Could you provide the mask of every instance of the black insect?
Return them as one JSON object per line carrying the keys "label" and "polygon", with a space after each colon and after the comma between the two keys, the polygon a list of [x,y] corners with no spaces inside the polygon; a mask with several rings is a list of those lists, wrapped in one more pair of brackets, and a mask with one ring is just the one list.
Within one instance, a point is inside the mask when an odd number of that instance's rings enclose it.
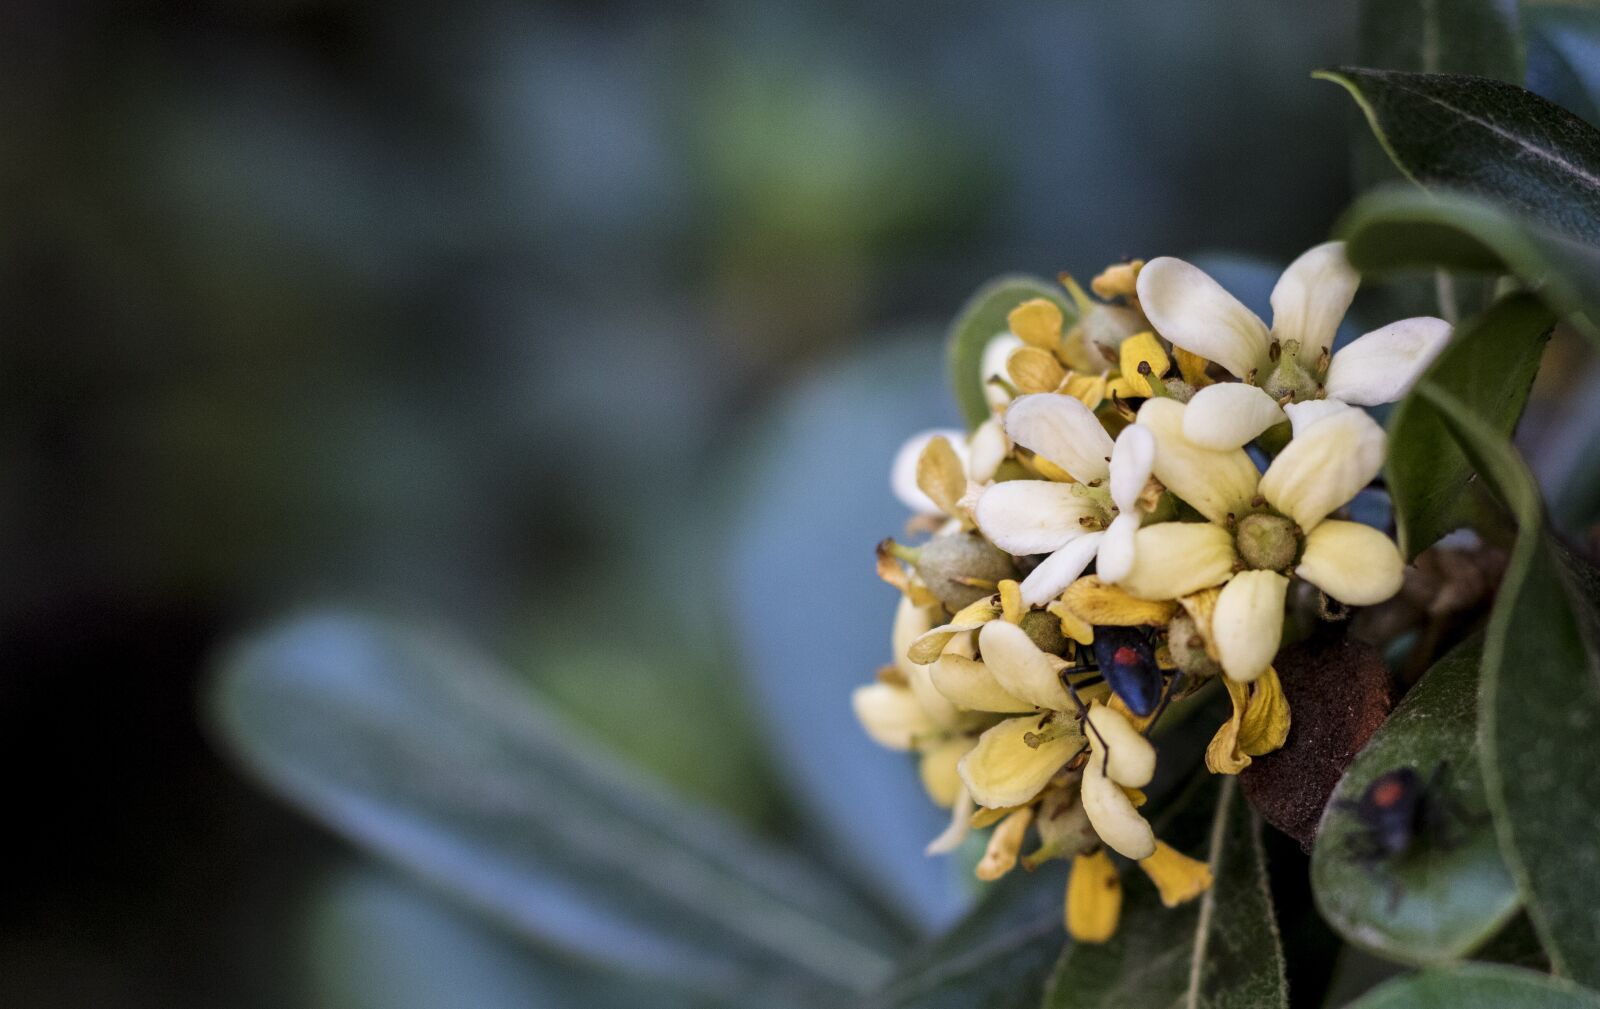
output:
{"label": "black insect", "polygon": [[[1082,648],[1078,653],[1078,664],[1063,671],[1063,682],[1071,675],[1097,671],[1099,676],[1136,716],[1145,717],[1157,711],[1167,694],[1165,677],[1155,658],[1154,647],[1147,632],[1140,628],[1116,626],[1094,626],[1093,663],[1085,663]],[[1068,687],[1088,685],[1084,680]]]}
{"label": "black insect", "polygon": [[1337,806],[1353,814],[1360,827],[1345,838],[1347,854],[1351,859],[1374,867],[1399,860],[1418,848],[1419,843],[1441,848],[1453,847],[1461,842],[1461,828],[1473,820],[1439,787],[1448,764],[1440,762],[1425,780],[1413,767],[1401,767],[1388,771],[1372,780],[1357,800],[1341,800]]}

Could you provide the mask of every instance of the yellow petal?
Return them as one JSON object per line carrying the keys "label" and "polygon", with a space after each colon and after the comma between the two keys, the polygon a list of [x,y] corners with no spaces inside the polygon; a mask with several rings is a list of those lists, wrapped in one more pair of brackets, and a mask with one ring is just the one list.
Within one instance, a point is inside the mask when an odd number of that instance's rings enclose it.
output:
{"label": "yellow petal", "polygon": [[1246,755],[1258,756],[1273,752],[1284,745],[1291,725],[1290,709],[1282,689],[1281,681],[1273,668],[1269,667],[1266,673],[1253,682],[1249,703],[1244,715],[1239,733],[1239,747]]}
{"label": "yellow petal", "polygon": [[1102,372],[1097,374],[1071,374],[1067,376],[1061,391],[1077,399],[1091,410],[1096,410],[1109,394],[1107,374]]}
{"label": "yellow petal", "polygon": [[1130,261],[1109,266],[1091,281],[1091,290],[1100,298],[1109,301],[1119,297],[1136,297],[1136,282],[1138,273],[1144,265],[1144,260],[1135,259]]}
{"label": "yellow petal", "polygon": [[1167,907],[1175,907],[1199,896],[1213,885],[1212,873],[1207,863],[1183,855],[1164,842],[1157,841],[1154,854],[1139,861],[1140,867],[1157,887],[1163,904]]}
{"label": "yellow petal", "polygon": [[1231,577],[1236,557],[1233,538],[1224,527],[1210,523],[1167,522],[1144,526],[1135,533],[1136,548],[1133,566],[1119,584],[1129,595],[1148,600],[1173,600],[1225,582]]}
{"label": "yellow petal", "polygon": [[1217,731],[1207,748],[1205,759],[1207,768],[1214,774],[1238,774],[1252,762],[1250,756],[1243,753],[1239,745],[1239,732],[1244,712],[1248,704],[1249,685],[1222,677],[1233,704],[1232,715]]}
{"label": "yellow petal", "polygon": [[976,878],[985,881],[998,880],[1015,867],[1020,849],[1028,827],[1033,818],[1033,807],[1024,807],[1013,812],[1002,821],[992,833],[985,852],[975,869]]}
{"label": "yellow petal", "polygon": [[1009,313],[1007,319],[1011,332],[1029,345],[1047,350],[1053,350],[1059,345],[1064,319],[1061,309],[1054,301],[1046,298],[1035,298],[1020,304]]}
{"label": "yellow petal", "polygon": [[1020,624],[1026,611],[1023,605],[1019,582],[1007,578],[999,582],[997,587],[1000,598],[1002,620],[1015,625]]}
{"label": "yellow petal", "polygon": [[964,465],[949,441],[944,436],[937,436],[929,440],[918,459],[916,477],[918,488],[947,515],[959,515],[959,503],[966,490],[967,483]]}
{"label": "yellow petal", "polygon": [[1154,395],[1154,390],[1144,373],[1159,378],[1169,369],[1171,362],[1156,336],[1150,332],[1142,332],[1130,337],[1123,342],[1120,349],[1120,369],[1122,381],[1128,383],[1132,396],[1144,398]]}
{"label": "yellow petal", "polygon": [[1088,625],[1113,626],[1163,625],[1170,621],[1177,607],[1173,601],[1154,601],[1137,598],[1119,586],[1105,584],[1096,576],[1090,575],[1078,579],[1067,588],[1061,599],[1062,606]]}
{"label": "yellow petal", "polygon": [[1063,602],[1057,601],[1047,605],[1046,610],[1058,618],[1064,636],[1082,645],[1093,644],[1093,630],[1091,625],[1073,612]]}
{"label": "yellow petal", "polygon": [[949,808],[955,803],[963,786],[957,770],[958,761],[972,748],[973,741],[970,737],[960,736],[938,743],[923,751],[919,766],[919,772],[922,783],[931,800],[939,806]]}
{"label": "yellow petal", "polygon": [[1012,806],[995,808],[977,807],[970,815],[968,820],[970,828],[977,829],[982,829],[999,822],[1019,809],[1026,808],[1022,806]]}
{"label": "yellow petal", "polygon": [[1054,393],[1066,377],[1066,371],[1052,352],[1033,346],[1023,346],[1013,351],[1007,361],[1007,371],[1018,391],[1024,394],[1035,393]]}
{"label": "yellow petal", "polygon": [[1179,368],[1180,373],[1183,379],[1192,386],[1198,389],[1210,384],[1210,380],[1206,373],[1210,362],[1199,355],[1175,346],[1173,355]]}
{"label": "yellow petal", "polygon": [[1202,638],[1207,656],[1216,661],[1218,657],[1212,635],[1212,616],[1221,590],[1217,586],[1183,596],[1178,601],[1195,625]]}
{"label": "yellow petal", "polygon": [[918,581],[913,580],[905,569],[890,551],[894,544],[893,539],[886,539],[878,545],[876,553],[876,572],[882,580],[896,588],[916,606],[936,605],[938,601],[934,594]]}
{"label": "yellow petal", "polygon": [[[1004,720],[984,732],[975,747],[957,764],[959,773],[977,803],[989,807],[1015,806],[1031,801],[1084,744],[1078,731],[1064,731],[1053,739],[1038,741],[1041,720],[1036,714]],[[1030,738],[1038,744],[1030,747]]]}
{"label": "yellow petal", "polygon": [[1104,850],[1074,858],[1066,892],[1065,911],[1066,929],[1074,940],[1086,943],[1104,943],[1113,937],[1119,923],[1122,893],[1115,865]]}

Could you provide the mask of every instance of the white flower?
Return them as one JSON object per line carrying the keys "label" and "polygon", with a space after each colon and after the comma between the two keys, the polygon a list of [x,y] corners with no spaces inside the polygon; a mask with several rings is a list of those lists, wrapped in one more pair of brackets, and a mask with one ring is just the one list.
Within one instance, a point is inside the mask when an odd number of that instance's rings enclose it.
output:
{"label": "white flower", "polygon": [[1335,599],[1354,606],[1382,602],[1400,589],[1404,564],[1394,543],[1374,528],[1326,517],[1354,497],[1382,468],[1386,446],[1385,432],[1362,410],[1341,406],[1296,416],[1307,423],[1261,475],[1241,449],[1214,450],[1198,446],[1187,438],[1183,404],[1158,398],[1143,405],[1136,424],[1149,430],[1157,442],[1153,475],[1171,491],[1206,517],[1207,523],[1166,522],[1138,530],[1135,562],[1120,586],[1135,597],[1172,600],[1225,582],[1212,617],[1212,634],[1224,672],[1235,681],[1252,681],[1266,670],[1279,646],[1284,602],[1291,574],[1305,579]]}
{"label": "white flower", "polygon": [[1035,480],[1005,481],[984,489],[974,510],[974,521],[991,543],[1015,555],[1049,555],[1021,584],[1023,603],[1036,607],[1059,595],[1098,556],[1101,579],[1113,582],[1132,568],[1135,534],[1142,519],[1136,504],[1151,474],[1156,442],[1147,432],[1130,425],[1114,443],[1094,414],[1081,402],[1071,396],[1049,393],[1019,397],[1006,411],[1004,428],[1011,439],[1068,473],[1076,483]]}
{"label": "white flower", "polygon": [[907,439],[897,452],[891,467],[890,485],[897,498],[912,511],[921,515],[959,517],[950,513],[925,492],[919,484],[919,466],[924,452],[934,439],[942,437],[948,442],[959,460],[967,483],[982,485],[993,479],[994,473],[1009,453],[1010,447],[998,418],[991,418],[982,424],[969,436],[955,429],[939,428],[924,430]]}
{"label": "white flower", "polygon": [[1223,383],[1200,390],[1191,401],[1183,432],[1192,443],[1207,448],[1237,448],[1285,418],[1279,404],[1325,397],[1352,405],[1373,406],[1402,398],[1443,349],[1453,330],[1447,322],[1430,316],[1405,319],[1368,333],[1329,357],[1333,339],[1359,284],[1359,276],[1346,259],[1344,242],[1329,242],[1305,252],[1287,268],[1272,291],[1273,322],[1271,328],[1196,266],[1168,256],[1150,261],[1139,273],[1137,285],[1141,306],[1158,331],[1175,345],[1218,363],[1248,384]]}

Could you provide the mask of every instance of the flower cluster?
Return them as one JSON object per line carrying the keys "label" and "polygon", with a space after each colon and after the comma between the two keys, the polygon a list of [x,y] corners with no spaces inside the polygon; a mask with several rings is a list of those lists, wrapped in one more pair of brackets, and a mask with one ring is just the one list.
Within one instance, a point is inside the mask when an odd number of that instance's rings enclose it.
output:
{"label": "flower cluster", "polygon": [[1305,252],[1272,291],[1270,327],[1194,265],[1170,257],[1115,265],[1093,282],[1094,299],[1063,277],[1078,316],[1071,328],[1058,303],[1043,297],[1017,305],[983,355],[990,417],[972,432],[932,431],[911,438],[894,463],[890,481],[928,538],[916,546],[887,541],[879,549],[879,573],[903,593],[893,628],[894,664],[853,695],[857,717],[877,743],[917,753],[929,798],[952,811],[949,828],[929,845],[930,853],[952,851],[972,829],[994,827],[976,871],[985,880],[1050,859],[1070,859],[1065,925],[1079,941],[1105,941],[1118,926],[1121,884],[1110,851],[1138,863],[1170,907],[1202,894],[1212,883],[1210,868],[1161,842],[1140,810],[1157,765],[1150,731],[1170,706],[1221,684],[1234,709],[1206,749],[1205,764],[1214,773],[1234,774],[1285,743],[1291,715],[1273,664],[1294,599],[1316,599],[1320,613],[1383,602],[1402,586],[1403,558],[1384,532],[1339,516],[1383,468],[1386,434],[1362,409],[1401,397],[1451,337],[1449,324],[1428,317],[1399,321],[1330,351],[1359,281],[1337,242]]}

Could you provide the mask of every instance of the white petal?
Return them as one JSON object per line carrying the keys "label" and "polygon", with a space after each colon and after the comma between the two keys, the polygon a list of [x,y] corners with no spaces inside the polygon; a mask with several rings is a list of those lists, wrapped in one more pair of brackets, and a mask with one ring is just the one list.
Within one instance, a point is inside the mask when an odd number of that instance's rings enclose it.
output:
{"label": "white petal", "polygon": [[1016,480],[994,484],[984,490],[974,511],[974,520],[986,537],[1001,549],[1018,556],[1053,552],[1070,541],[1085,534],[1083,518],[1098,519],[1102,513],[1098,505],[1082,496],[1075,485],[1033,480]]}
{"label": "white petal", "polygon": [[1165,522],[1143,527],[1136,533],[1134,562],[1129,572],[1117,582],[1128,593],[1138,598],[1153,600],[1175,599],[1226,581],[1232,572],[1236,557],[1232,536],[1221,526],[1210,523]]}
{"label": "white petal", "polygon": [[1158,443],[1152,472],[1161,483],[1213,522],[1224,523],[1228,514],[1243,515],[1256,492],[1260,473],[1242,449],[1219,451],[1196,446],[1183,435],[1185,406],[1169,399],[1150,399],[1142,406],[1138,415],[1138,425],[1149,429]]}
{"label": "white petal", "polygon": [[1113,442],[1099,421],[1084,403],[1074,397],[1056,393],[1040,393],[1018,397],[1005,412],[1005,429],[1011,440],[1059,466],[1081,483],[1090,483],[1108,476]]}
{"label": "white petal", "polygon": [[1157,850],[1154,834],[1149,824],[1137,811],[1123,789],[1106,778],[1099,759],[1092,759],[1085,765],[1081,786],[1081,797],[1084,810],[1102,841],[1123,856],[1135,860],[1149,857]]}
{"label": "white petal", "polygon": [[1292,437],[1300,437],[1313,425],[1351,407],[1336,399],[1320,399],[1288,404],[1283,408],[1290,420],[1292,427]]}
{"label": "white petal", "polygon": [[1429,317],[1418,317],[1398,321],[1357,338],[1334,355],[1325,383],[1328,397],[1356,405],[1369,406],[1396,401],[1405,395],[1447,345],[1454,329],[1445,320]]}
{"label": "white petal", "polygon": [[1095,557],[1104,534],[1096,532],[1080,536],[1058,549],[1036,567],[1021,583],[1020,590],[1024,604],[1031,607],[1043,605],[1059,596],[1083,571]]}
{"label": "white petal", "polygon": [[1008,331],[996,334],[986,345],[981,360],[980,370],[986,399],[992,409],[999,409],[1008,402],[1009,396],[1003,387],[990,381],[992,378],[1007,378],[1007,360],[1014,350],[1024,345],[1023,340]]}
{"label": "white petal", "polygon": [[932,629],[943,610],[938,606],[918,607],[908,597],[902,596],[894,620],[891,639],[891,645],[895,666],[906,678],[911,691],[935,725],[950,725],[958,719],[959,713],[953,704],[933,687],[929,666],[912,661],[907,653],[914,640]]}
{"label": "white petal", "polygon": [[1130,787],[1143,787],[1152,780],[1156,764],[1156,751],[1152,744],[1134,728],[1123,714],[1098,703],[1089,708],[1088,716],[1092,729],[1086,735],[1094,752],[1090,759],[1101,763],[1106,776],[1118,784]]}
{"label": "white petal", "polygon": [[970,829],[970,820],[976,806],[964,784],[951,807],[951,819],[946,829],[926,846],[924,854],[931,855],[945,854],[956,849],[966,837]]}
{"label": "white petal", "polygon": [[1218,597],[1212,619],[1212,634],[1220,661],[1228,677],[1239,682],[1252,681],[1264,673],[1277,653],[1282,634],[1285,598],[1289,580],[1275,571],[1252,570],[1237,573],[1223,588]]}
{"label": "white petal", "polygon": [[1152,474],[1156,450],[1155,438],[1148,429],[1135,424],[1124,428],[1114,443],[1110,468],[1110,493],[1119,510],[1125,513],[1133,511],[1137,502]]}
{"label": "white petal", "polygon": [[1075,733],[1068,733],[1034,747],[1028,745],[1025,738],[1039,731],[1040,718],[1035,715],[1006,719],[985,731],[974,748],[959,763],[958,770],[973,798],[979,805],[990,808],[1003,808],[1018,805],[1034,798],[1060,769],[1082,746],[1083,738]]}
{"label": "white petal", "polygon": [[1029,701],[1043,708],[1065,710],[1073,707],[1073,702],[1062,686],[1058,672],[1065,664],[1040,650],[1020,627],[1002,619],[985,625],[979,634],[979,648],[985,665],[1004,689],[1013,696]]}
{"label": "white petal", "polygon": [[1260,388],[1241,382],[1225,382],[1208,386],[1198,391],[1184,408],[1182,432],[1191,444],[1213,450],[1239,449],[1273,425],[1283,422],[1287,418],[1275,400]]}
{"label": "white petal", "polygon": [[1000,420],[992,417],[979,426],[973,433],[968,453],[968,479],[980,483],[985,483],[993,479],[994,474],[1009,452],[1010,446]]}
{"label": "white petal", "polygon": [[927,734],[933,730],[933,725],[920,705],[908,689],[884,683],[873,683],[858,687],[852,692],[852,707],[859,721],[868,735],[881,746],[897,750],[910,750],[918,736]]}
{"label": "white petal", "polygon": [[935,688],[955,705],[971,710],[1005,713],[1031,711],[1035,706],[1029,702],[1012,696],[1003,689],[984,663],[974,659],[977,634],[968,634],[952,641],[946,652],[930,665],[930,675]]}
{"label": "white petal", "polygon": [[1386,434],[1364,411],[1349,408],[1314,424],[1302,435],[1294,438],[1274,460],[1260,480],[1260,493],[1279,511],[1291,517],[1307,534],[1331,512],[1348,502],[1382,470],[1386,452]]}
{"label": "white petal", "polygon": [[1282,341],[1297,340],[1301,343],[1300,361],[1313,364],[1320,354],[1331,346],[1339,325],[1347,312],[1359,284],[1360,276],[1348,263],[1343,242],[1328,242],[1310,249],[1294,261],[1280,277],[1271,295],[1273,318],[1272,335]]}
{"label": "white petal", "polygon": [[1132,569],[1136,554],[1136,534],[1142,522],[1136,514],[1125,512],[1118,515],[1102,535],[1096,557],[1096,574],[1103,583],[1116,584],[1126,577]]}
{"label": "white petal", "polygon": [[906,441],[898,451],[891,468],[891,487],[896,496],[907,507],[918,514],[942,515],[944,511],[917,486],[917,468],[920,457],[927,444],[935,437],[946,437],[965,466],[967,460],[966,435],[954,429],[941,428],[922,431]]}
{"label": "white petal", "polygon": [[1269,343],[1268,330],[1260,319],[1200,269],[1184,261],[1166,256],[1149,261],[1139,272],[1137,287],[1140,306],[1160,334],[1177,346],[1215,362],[1242,378],[1266,363]]}
{"label": "white petal", "polygon": [[1389,599],[1399,591],[1403,580],[1404,563],[1396,545],[1384,534],[1364,524],[1329,519],[1319,524],[1307,538],[1303,555],[1294,572],[1338,601],[1351,605],[1372,605]]}

